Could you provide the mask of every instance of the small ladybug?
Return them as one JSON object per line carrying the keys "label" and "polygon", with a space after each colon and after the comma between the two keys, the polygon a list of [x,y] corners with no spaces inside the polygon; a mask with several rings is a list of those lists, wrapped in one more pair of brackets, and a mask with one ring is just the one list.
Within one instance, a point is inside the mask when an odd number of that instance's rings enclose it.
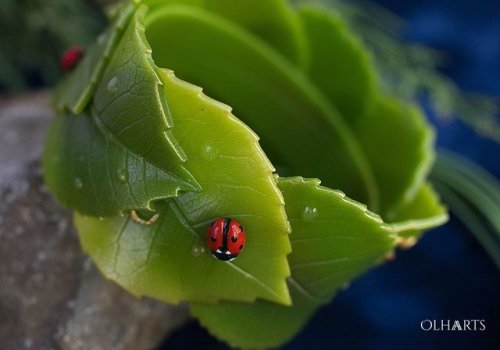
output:
{"label": "small ladybug", "polygon": [[67,71],[72,70],[79,63],[82,58],[84,54],[84,51],[82,47],[78,46],[72,46],[63,53],[60,60],[60,66],[62,70]]}
{"label": "small ladybug", "polygon": [[219,217],[211,224],[208,230],[207,237],[207,244],[211,251],[213,256],[220,260],[227,261],[232,261],[240,254],[243,249],[246,242],[246,234],[241,224],[237,220],[229,218]]}

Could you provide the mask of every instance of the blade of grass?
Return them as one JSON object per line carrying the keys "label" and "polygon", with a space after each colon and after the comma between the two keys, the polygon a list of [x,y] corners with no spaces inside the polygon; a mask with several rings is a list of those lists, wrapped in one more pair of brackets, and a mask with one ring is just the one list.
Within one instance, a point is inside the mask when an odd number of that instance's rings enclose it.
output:
{"label": "blade of grass", "polygon": [[436,188],[450,208],[452,212],[472,233],[490,256],[500,270],[500,184],[492,175],[477,165],[449,152],[440,152],[437,162],[430,177]]}

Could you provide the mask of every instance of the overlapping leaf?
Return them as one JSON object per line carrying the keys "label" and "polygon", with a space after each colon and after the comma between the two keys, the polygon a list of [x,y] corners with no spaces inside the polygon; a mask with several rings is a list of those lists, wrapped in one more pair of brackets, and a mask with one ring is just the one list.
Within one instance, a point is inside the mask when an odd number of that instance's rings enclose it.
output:
{"label": "overlapping leaf", "polygon": [[195,303],[191,304],[191,311],[211,333],[236,347],[249,348],[266,348],[278,346],[290,339],[305,323],[316,308],[331,298],[337,290],[346,283],[383,259],[384,255],[393,249],[395,234],[379,217],[368,211],[365,206],[348,199],[343,193],[320,187],[318,180],[304,180],[300,178],[279,178],[278,183],[285,199],[287,214],[292,226],[292,233],[290,237],[292,245],[292,253],[289,258],[292,275],[288,282],[292,297],[293,306],[282,306],[264,301],[259,301],[254,304],[227,302],[211,305]]}
{"label": "overlapping leaf", "polygon": [[178,196],[178,191],[200,191],[198,187],[187,181],[189,174],[184,168],[180,167],[185,176],[179,177],[155,166],[125,148],[105,129],[101,128],[97,117],[89,115],[62,115],[55,118],[50,128],[44,151],[43,163],[46,183],[64,206],[77,209],[81,213],[99,217],[117,215],[132,209],[151,209],[151,201]]}
{"label": "overlapping leaf", "polygon": [[392,222],[395,216],[392,212],[396,207],[411,202],[423,184],[430,170],[434,157],[433,145],[434,141],[434,133],[430,126],[426,123],[425,118],[416,107],[405,105],[387,96],[377,96],[372,106],[365,115],[358,119],[353,128],[358,139],[366,153],[371,165],[381,194],[379,211],[384,219]]}
{"label": "overlapping leaf", "polygon": [[286,0],[240,0],[236,1],[232,0],[145,0],[144,3],[149,6],[151,14],[157,9],[176,4],[189,5],[204,9],[214,13],[246,29],[265,41],[289,60],[300,66],[305,66],[308,59],[308,54],[306,46],[304,34],[302,30],[300,22]]}
{"label": "overlapping leaf", "polygon": [[[62,202],[81,211],[74,216],[83,246],[106,276],[136,295],[146,295],[168,302],[191,301],[193,314],[215,335],[238,347],[277,347],[294,335],[320,305],[328,301],[343,285],[383,259],[403,237],[412,240],[422,232],[447,220],[446,212],[425,180],[433,157],[433,135],[420,112],[376,92],[374,70],[364,47],[335,14],[309,5],[296,11],[283,0],[139,0],[115,7],[114,25],[61,87],[56,97],[58,109],[67,113],[56,118],[47,143],[44,162],[47,182]],[[223,262],[212,258],[203,243],[207,227],[218,215],[236,218],[244,225],[248,235],[245,250],[234,262]],[[258,145],[256,133],[262,137],[263,148],[282,174],[318,177],[329,187],[337,188],[375,208],[389,224],[340,192],[319,186],[319,180],[272,177],[273,167]],[[147,226],[116,214],[133,209],[155,210],[159,220]],[[157,67],[173,68],[181,78],[204,87],[209,95],[234,107],[236,113],[252,130],[232,115],[229,108],[201,94],[201,89],[177,79],[172,72]],[[290,254],[289,228],[287,217],[292,225]]]}
{"label": "overlapping leaf", "polygon": [[185,6],[167,6],[155,11],[146,18],[147,36],[153,49],[153,56],[157,65],[174,69],[181,78],[204,87],[209,95],[234,107],[235,113],[261,137],[263,147],[274,164],[288,169],[289,174],[320,177],[327,186],[341,188],[356,199],[367,201],[376,190],[367,161],[350,131],[334,108],[311,83],[299,69],[255,36],[223,18],[197,8]]}
{"label": "overlapping leaf", "polygon": [[[176,134],[189,160],[184,164],[204,190],[200,192],[192,192],[158,205],[156,209],[160,216],[156,223],[149,226],[137,224],[127,217],[116,217],[102,220],[77,214],[75,222],[79,230],[83,246],[107,277],[117,282],[134,294],[151,296],[169,302],[184,300],[212,302],[222,299],[249,302],[254,301],[256,297],[288,305],[290,301],[285,279],[290,274],[286,258],[290,250],[288,235],[289,229],[281,193],[276,187],[271,165],[258,145],[256,136],[251,130],[230,114],[230,109],[201,94],[201,89],[176,79],[170,71],[163,73],[166,95],[170,97],[170,107],[176,123]],[[228,216],[238,219],[248,232],[247,244],[243,254],[233,262],[220,262],[204,250],[204,237],[209,224],[218,216]]]}
{"label": "overlapping leaf", "polygon": [[166,98],[162,88],[163,84],[151,57],[151,50],[144,36],[144,30],[142,17],[146,8],[142,6],[135,13],[116,48],[99,84],[96,89],[93,104],[95,112],[103,126],[110,133],[122,144],[136,154],[147,159],[151,163],[161,168],[175,173],[179,172],[179,165],[187,159],[184,152],[178,143],[171,129],[173,124]]}
{"label": "overlapping leaf", "polygon": [[340,111],[347,122],[352,125],[360,118],[371,104],[375,94],[375,73],[373,68],[370,64],[370,58],[367,52],[359,41],[337,14],[324,8],[310,5],[301,8],[299,14],[306,32],[310,53],[310,65],[308,71],[309,77]]}
{"label": "overlapping leaf", "polygon": [[[47,183],[62,202],[84,214],[98,216],[112,216],[131,209],[151,208],[150,203],[156,200],[176,196],[179,191],[197,191],[201,189],[182,163],[187,159],[171,131],[172,124],[161,81],[150,55],[151,51],[145,40],[142,23],[143,7],[136,10],[130,5],[122,8],[115,25],[111,28],[106,39],[102,39],[68,79],[82,79],[82,69],[88,70],[93,63],[92,73],[88,73],[88,79],[94,79],[87,89],[82,90],[78,84],[67,89],[74,97],[79,96],[83,102],[89,94],[96,93],[87,109],[87,121],[83,114],[77,117],[67,114],[57,117],[52,128],[45,151],[44,162]],[[71,103],[63,95],[55,98],[62,103]],[[83,105],[73,106],[81,110]],[[99,81],[94,90],[93,83]],[[123,30],[124,22],[128,26]],[[65,89],[65,82],[60,89]]]}
{"label": "overlapping leaf", "polygon": [[286,0],[204,0],[203,7],[207,10],[213,12],[247,30],[254,34],[265,41],[289,60],[302,67],[306,66],[308,59],[308,51],[306,46],[305,37],[301,27],[301,23],[290,6],[288,5]]}
{"label": "overlapping leaf", "polygon": [[433,160],[433,132],[418,109],[401,103],[390,97],[375,94],[375,70],[370,64],[370,58],[359,39],[350,31],[340,17],[332,11],[318,6],[304,6],[299,12],[305,28],[310,47],[310,66],[309,75],[313,81],[330,100],[338,107],[349,124],[362,147],[372,168],[380,194],[372,208],[378,210],[386,220],[391,220],[392,210],[399,205],[403,206],[412,201],[428,174]]}
{"label": "overlapping leaf", "polygon": [[441,203],[437,194],[434,190],[430,183],[424,183],[411,201],[397,206],[391,213],[391,225],[396,232],[402,237],[406,238],[413,237],[418,237],[422,232],[444,224],[448,219],[447,209]]}

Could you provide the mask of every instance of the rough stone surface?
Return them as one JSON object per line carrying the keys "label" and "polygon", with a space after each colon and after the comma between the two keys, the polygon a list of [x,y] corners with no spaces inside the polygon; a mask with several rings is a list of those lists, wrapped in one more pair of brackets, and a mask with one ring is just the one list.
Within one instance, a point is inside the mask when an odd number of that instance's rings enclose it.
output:
{"label": "rough stone surface", "polygon": [[144,349],[153,348],[170,332],[185,322],[188,316],[186,306],[172,306],[145,299],[136,299],[102,277],[90,260],[83,255],[75,232],[72,226],[70,212],[60,208],[44,186],[39,161],[44,135],[52,115],[47,105],[47,93],[39,93],[13,99],[0,99],[0,349],[14,350],[19,349]]}

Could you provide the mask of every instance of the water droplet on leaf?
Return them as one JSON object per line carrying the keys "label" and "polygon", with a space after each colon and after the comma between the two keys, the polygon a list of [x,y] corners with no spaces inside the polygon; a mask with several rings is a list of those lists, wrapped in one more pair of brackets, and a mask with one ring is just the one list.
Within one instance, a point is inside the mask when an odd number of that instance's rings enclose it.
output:
{"label": "water droplet on leaf", "polygon": [[111,96],[115,95],[118,89],[118,78],[116,77],[114,77],[110,79],[107,85],[107,92],[109,96]]}
{"label": "water droplet on leaf", "polygon": [[212,146],[213,145],[208,144],[204,146],[202,150],[202,154],[203,158],[209,161],[213,160],[217,155],[217,149]]}
{"label": "water droplet on leaf", "polygon": [[202,245],[198,243],[195,243],[192,247],[191,252],[194,257],[197,257],[201,255],[205,251],[205,247]]}
{"label": "water droplet on leaf", "polygon": [[118,181],[121,183],[126,183],[128,180],[128,174],[125,169],[119,169],[117,172]]}
{"label": "water droplet on leaf", "polygon": [[302,220],[307,222],[312,221],[317,217],[319,213],[317,208],[308,206],[306,206],[303,211],[302,214]]}

